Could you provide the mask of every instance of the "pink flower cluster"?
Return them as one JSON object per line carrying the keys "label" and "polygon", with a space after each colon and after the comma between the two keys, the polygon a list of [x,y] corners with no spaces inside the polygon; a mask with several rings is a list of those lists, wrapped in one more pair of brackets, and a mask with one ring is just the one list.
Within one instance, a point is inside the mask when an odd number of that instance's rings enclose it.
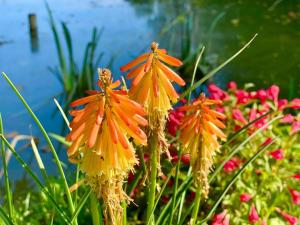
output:
{"label": "pink flower cluster", "polygon": [[[291,101],[279,98],[280,89],[277,85],[273,85],[266,89],[260,89],[256,91],[250,91],[239,89],[235,81],[230,81],[227,86],[227,91],[223,90],[214,83],[207,85],[209,98],[223,101],[222,105],[216,107],[216,110],[226,114],[228,118],[233,118],[227,121],[227,126],[233,128],[232,133],[236,131],[265,114],[271,109],[276,110],[284,115],[280,122],[280,126],[286,128],[290,135],[300,132],[300,111],[297,115],[293,115],[300,109],[300,98],[296,98]],[[240,196],[240,202],[249,204],[248,220],[250,224],[254,224],[258,222],[263,225],[267,225],[267,221],[260,217],[259,213],[254,203],[254,196],[248,193],[242,193]],[[167,125],[167,129],[170,135],[176,136],[177,131],[184,114],[175,109],[169,112],[169,119]],[[241,167],[243,162],[238,156],[234,156],[224,164],[223,169],[224,173],[231,173]],[[229,213],[226,210],[214,216],[211,225],[229,225]],[[270,114],[254,122],[247,130],[247,134],[251,134],[257,129],[266,125],[270,118]],[[269,157],[275,160],[283,160],[286,153],[283,148],[278,147],[266,153]],[[298,221],[297,218],[279,209],[276,209],[280,216],[291,225],[296,225]],[[300,192],[292,188],[287,188],[291,197],[291,202],[295,205],[300,205]],[[183,164],[190,165],[190,155],[182,155],[181,160]],[[273,137],[267,137],[260,146],[267,146],[273,141]],[[300,181],[300,172],[289,177],[296,181]],[[177,163],[178,159],[177,152],[172,154],[172,161]],[[262,174],[263,170],[257,168],[255,171],[257,175]]]}
{"label": "pink flower cluster", "polygon": [[225,209],[222,213],[216,214],[214,215],[211,225],[229,225],[229,219],[230,221],[229,215],[228,215],[226,210]]}

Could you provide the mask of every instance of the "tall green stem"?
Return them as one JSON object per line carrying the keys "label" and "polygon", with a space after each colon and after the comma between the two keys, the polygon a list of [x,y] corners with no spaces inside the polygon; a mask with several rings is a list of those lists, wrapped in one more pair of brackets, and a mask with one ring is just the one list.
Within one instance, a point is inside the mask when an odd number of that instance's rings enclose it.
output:
{"label": "tall green stem", "polygon": [[200,206],[201,199],[202,193],[201,188],[198,188],[196,194],[195,201],[194,199],[195,204],[193,208],[192,215],[190,223],[191,225],[195,225],[197,221],[197,218]]}
{"label": "tall green stem", "polygon": [[100,218],[98,206],[98,201],[94,193],[91,193],[90,198],[90,205],[91,213],[92,217],[93,225],[100,225]]}
{"label": "tall green stem", "polygon": [[[158,138],[156,134],[153,134],[150,138],[149,146],[151,154],[150,161],[150,187],[149,187],[147,203],[148,204],[147,209],[147,223],[151,225],[154,225],[154,217],[152,214],[152,210],[154,206],[155,200],[156,186],[156,182],[158,165],[157,161],[159,152],[157,151],[159,150],[158,143]],[[150,224],[149,222],[150,219]]]}
{"label": "tall green stem", "polygon": [[[3,141],[1,139],[1,144],[2,162],[4,175],[5,183],[5,187],[7,199],[8,205],[9,215],[10,219],[13,219],[13,212],[12,195],[10,189],[8,174],[8,173],[5,154],[5,145]],[[0,134],[4,135],[4,131],[3,126],[1,113],[0,116]]]}

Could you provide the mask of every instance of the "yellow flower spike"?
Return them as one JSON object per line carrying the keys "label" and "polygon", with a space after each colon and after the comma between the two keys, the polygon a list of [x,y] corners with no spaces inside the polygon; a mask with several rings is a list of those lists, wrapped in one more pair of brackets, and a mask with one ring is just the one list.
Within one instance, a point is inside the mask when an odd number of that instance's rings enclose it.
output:
{"label": "yellow flower spike", "polygon": [[213,157],[220,146],[218,142],[218,138],[224,141],[226,140],[226,135],[220,130],[226,127],[221,120],[225,119],[225,115],[210,108],[213,105],[222,103],[219,101],[207,99],[202,93],[199,98],[192,103],[191,105],[179,107],[178,110],[187,113],[180,126],[181,134],[179,138],[182,144],[183,151],[190,154],[191,162],[196,185],[202,188],[204,196],[207,197],[209,189],[208,180],[208,175],[211,169],[213,162]]}
{"label": "yellow flower spike", "polygon": [[158,43],[154,42],[150,45],[151,52],[143,54],[127,64],[121,67],[121,71],[124,72],[130,70],[126,77],[129,79],[133,79],[131,89],[130,87],[129,94],[130,98],[143,105],[148,114],[148,118],[150,133],[158,133],[159,142],[164,148],[164,150],[167,150],[167,145],[164,134],[165,125],[168,112],[172,107],[171,103],[174,103],[178,100],[179,96],[171,83],[174,82],[182,86],[185,85],[184,80],[167,66],[166,64],[176,67],[182,66],[182,62],[178,59],[167,54],[167,50],[158,48]]}
{"label": "yellow flower spike", "polygon": [[105,203],[107,213],[110,217],[111,224],[119,224],[119,221],[122,217],[122,210],[120,203],[124,200],[129,200],[129,198],[122,189],[122,185],[129,171],[132,170],[137,161],[134,148],[129,138],[133,139],[136,144],[147,145],[147,137],[140,127],[148,124],[144,117],[146,113],[143,107],[129,98],[126,90],[114,90],[122,84],[119,80],[113,82],[110,71],[106,69],[100,70],[98,84],[101,90],[88,91],[89,96],[77,100],[71,103],[71,107],[81,107],[70,111],[70,115],[74,117],[69,126],[73,129],[65,139],[73,143],[68,150],[68,156],[71,162],[80,163],[80,168],[86,175],[85,182],[90,185],[98,197],[102,197]]}
{"label": "yellow flower spike", "polygon": [[172,107],[170,102],[176,102],[179,96],[170,82],[175,82],[182,86],[186,84],[183,79],[164,64],[167,64],[176,67],[182,66],[182,62],[178,59],[167,54],[166,49],[158,49],[158,43],[154,42],[151,45],[151,52],[142,55],[125,65],[121,67],[121,71],[124,72],[131,69],[127,76],[128,79],[133,79],[132,86],[129,91],[130,97],[144,106],[150,117],[158,111],[162,116],[167,117],[169,111]]}

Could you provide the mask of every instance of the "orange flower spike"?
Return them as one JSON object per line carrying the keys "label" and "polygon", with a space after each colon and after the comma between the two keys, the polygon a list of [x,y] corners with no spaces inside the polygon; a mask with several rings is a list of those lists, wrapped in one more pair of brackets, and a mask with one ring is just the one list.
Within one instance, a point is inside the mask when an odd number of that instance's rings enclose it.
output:
{"label": "orange flower spike", "polygon": [[[99,79],[97,83],[101,90],[99,91],[92,90],[87,92],[89,96],[77,100],[71,103],[71,107],[82,107],[79,109],[71,110],[70,113],[74,118],[70,125],[72,129],[66,139],[73,142],[68,150],[68,155],[70,162],[79,164],[80,168],[86,175],[85,180],[91,187],[98,197],[102,197],[109,214],[108,224],[119,225],[122,218],[122,211],[121,202],[130,200],[122,188],[123,183],[129,171],[133,170],[137,162],[133,146],[129,139],[132,138],[135,143],[145,145],[147,144],[147,136],[139,126],[147,126],[147,121],[144,117],[146,113],[143,107],[136,102],[130,99],[126,90],[115,90],[122,83],[118,80],[113,82],[110,71],[106,69],[99,70]],[[145,54],[126,67],[133,66],[148,59],[149,54]]]}
{"label": "orange flower spike", "polygon": [[[148,142],[145,134],[139,127],[140,125],[144,126],[147,125],[144,118],[145,112],[141,105],[129,99],[126,90],[113,90],[121,85],[120,81],[112,82],[111,74],[109,70],[103,69],[105,70],[99,70],[99,79],[98,84],[102,91],[88,91],[91,95],[75,101],[70,105],[77,106],[83,105],[83,108],[78,110],[71,110],[70,114],[75,117],[71,123],[72,130],[66,139],[73,142],[68,152],[70,156],[79,156],[75,153],[82,151],[80,149],[85,147],[85,151],[91,151],[100,156],[105,160],[106,156],[111,158],[107,161],[114,162],[113,165],[104,167],[113,170],[114,170],[116,165],[120,166],[123,156],[120,155],[120,159],[118,154],[125,154],[122,150],[129,148],[131,152],[134,152],[132,145],[129,142],[128,138],[132,137],[140,143],[145,145]],[[130,170],[136,161],[135,157],[134,157],[128,161],[127,166],[123,167],[124,171]],[[109,145],[118,145],[118,151],[112,154],[113,155],[107,153],[111,150]],[[128,126],[124,126],[118,123],[120,119],[125,120]],[[103,139],[107,140],[104,144],[100,144]],[[109,175],[109,171],[99,171],[99,173],[105,172]],[[106,143],[109,139],[111,143]],[[128,156],[128,149],[126,153]]]}
{"label": "orange flower spike", "polygon": [[129,91],[129,96],[134,100],[144,106],[149,115],[149,121],[154,121],[152,117],[156,117],[158,116],[153,114],[159,114],[166,119],[169,110],[172,108],[171,102],[176,102],[179,97],[171,82],[175,82],[181,86],[185,85],[184,80],[167,66],[166,64],[177,67],[182,65],[182,62],[178,59],[167,54],[167,50],[158,48],[158,43],[153,42],[150,47],[151,51],[147,54],[144,54],[135,59],[131,62],[121,67],[121,71],[131,70],[126,77],[130,79],[134,78],[132,85]]}
{"label": "orange flower spike", "polygon": [[194,177],[197,185],[202,187],[204,196],[207,197],[209,187],[208,182],[208,175],[211,169],[213,162],[213,156],[220,146],[218,142],[218,138],[224,141],[226,140],[226,135],[222,131],[226,126],[219,120],[225,119],[225,115],[209,108],[212,106],[221,103],[218,101],[206,99],[204,94],[201,94],[199,98],[192,103],[191,105],[179,107],[178,110],[186,112],[187,116],[183,118],[180,126],[181,132],[179,139],[183,145],[183,151],[191,154],[191,165],[194,173]]}

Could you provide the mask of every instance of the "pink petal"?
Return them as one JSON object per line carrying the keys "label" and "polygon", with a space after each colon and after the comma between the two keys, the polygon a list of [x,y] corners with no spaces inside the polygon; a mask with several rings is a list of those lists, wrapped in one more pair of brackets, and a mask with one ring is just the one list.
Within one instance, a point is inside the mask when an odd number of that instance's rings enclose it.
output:
{"label": "pink petal", "polygon": [[284,116],[280,121],[282,123],[292,123],[294,120],[294,116],[290,114],[288,114]]}
{"label": "pink petal", "polygon": [[247,202],[253,197],[251,195],[246,193],[242,193],[240,196],[240,201],[243,202]]}
{"label": "pink petal", "polygon": [[252,204],[250,209],[250,213],[249,214],[248,219],[250,223],[257,223],[255,222],[259,221],[260,218],[254,205],[255,204]]}
{"label": "pink petal", "polygon": [[291,134],[293,134],[297,133],[300,129],[300,122],[296,121],[292,123]]}
{"label": "pink petal", "polygon": [[278,160],[282,160],[284,158],[283,153],[283,149],[278,149],[276,150],[275,150],[269,153],[274,159]]}

